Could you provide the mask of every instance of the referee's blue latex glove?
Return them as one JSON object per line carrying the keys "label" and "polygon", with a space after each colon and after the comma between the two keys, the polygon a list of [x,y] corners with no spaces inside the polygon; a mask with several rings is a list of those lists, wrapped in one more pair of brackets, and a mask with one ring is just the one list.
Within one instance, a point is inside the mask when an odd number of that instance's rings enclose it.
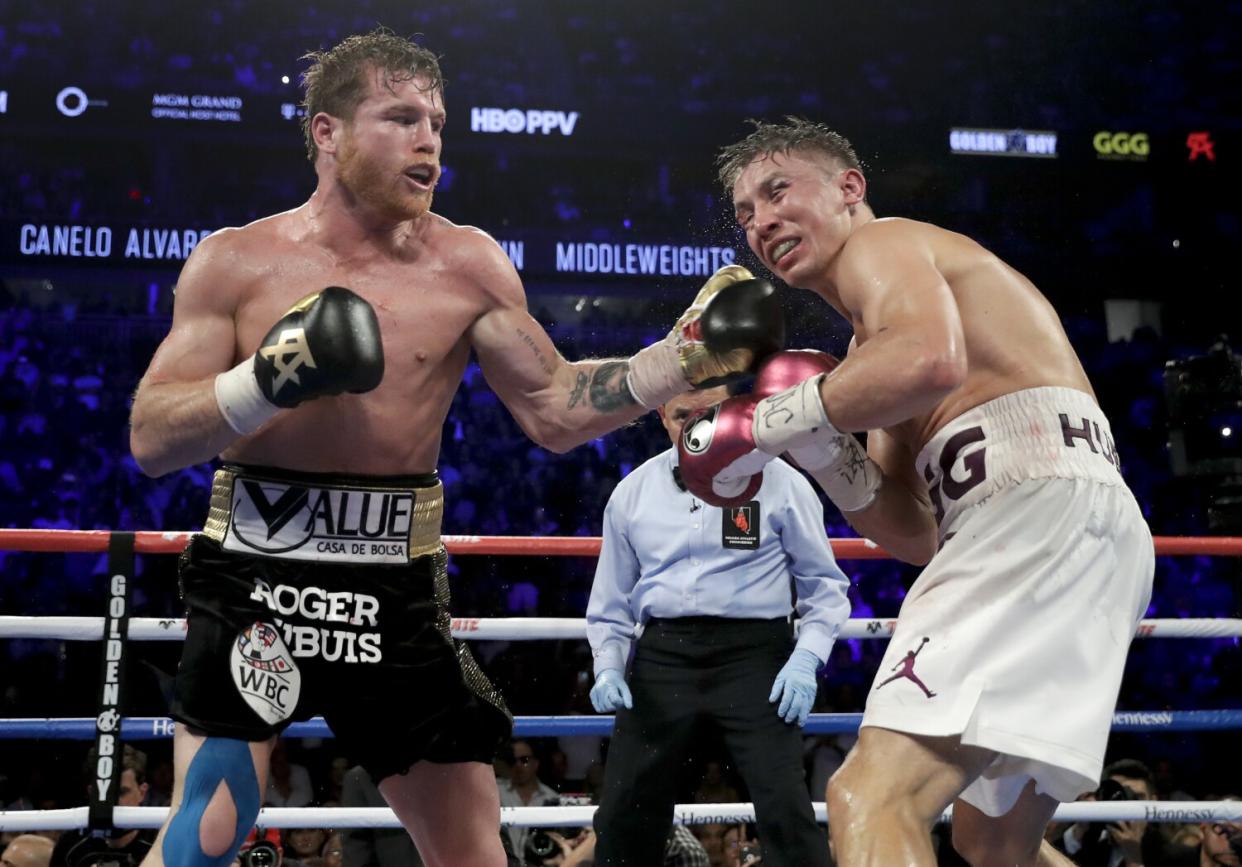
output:
{"label": "referee's blue latex glove", "polygon": [[597,676],[596,681],[590,692],[590,698],[595,711],[602,713],[616,712],[620,707],[632,708],[632,697],[622,672],[616,669],[605,669]]}
{"label": "referee's blue latex glove", "polygon": [[795,649],[775,679],[769,698],[770,703],[780,702],[776,713],[787,723],[796,722],[799,727],[804,725],[814,703],[817,691],[816,673],[820,664],[816,655],[808,650],[800,648]]}

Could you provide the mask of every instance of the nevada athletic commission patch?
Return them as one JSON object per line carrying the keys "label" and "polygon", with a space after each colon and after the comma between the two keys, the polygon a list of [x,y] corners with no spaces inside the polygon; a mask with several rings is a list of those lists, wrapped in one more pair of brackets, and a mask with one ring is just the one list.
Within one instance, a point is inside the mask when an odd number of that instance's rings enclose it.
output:
{"label": "nevada athletic commission patch", "polygon": [[300,695],[301,675],[278,629],[272,624],[256,622],[242,630],[234,643],[230,656],[231,675],[240,695],[256,714],[269,724],[277,724],[289,718],[294,712]]}

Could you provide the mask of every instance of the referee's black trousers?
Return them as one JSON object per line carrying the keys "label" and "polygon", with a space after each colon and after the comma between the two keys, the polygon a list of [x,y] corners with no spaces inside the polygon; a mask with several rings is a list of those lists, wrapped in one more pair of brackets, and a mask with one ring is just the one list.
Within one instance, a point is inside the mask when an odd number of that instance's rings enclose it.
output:
{"label": "referee's black trousers", "polygon": [[653,867],[662,863],[666,840],[671,830],[678,781],[697,737],[713,725],[720,734],[753,800],[764,867],[827,867],[829,863],[827,834],[816,824],[805,780],[801,728],[782,722],[768,698],[775,678],[794,647],[790,625],[783,620],[741,620],[697,617],[650,621],[637,645],[629,679],[634,708],[619,710],[607,758],[603,791],[594,822],[597,835],[596,858],[597,867]]}

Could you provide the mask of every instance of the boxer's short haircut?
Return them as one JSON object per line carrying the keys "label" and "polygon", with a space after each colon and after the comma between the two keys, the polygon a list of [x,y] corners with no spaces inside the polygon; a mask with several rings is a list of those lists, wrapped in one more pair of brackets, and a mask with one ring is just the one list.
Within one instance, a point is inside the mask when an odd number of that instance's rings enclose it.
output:
{"label": "boxer's short haircut", "polygon": [[755,129],[742,140],[721,149],[716,159],[718,178],[726,193],[731,194],[738,177],[747,166],[758,158],[772,154],[787,154],[794,151],[818,153],[825,155],[845,168],[861,169],[861,164],[852,145],[846,138],[822,124],[791,115],[786,117],[784,123],[769,123],[753,119],[748,120]]}
{"label": "boxer's short haircut", "polygon": [[349,119],[368,93],[368,70],[377,69],[385,71],[387,87],[422,76],[427,80],[426,91],[443,93],[445,83],[436,54],[382,27],[365,34],[353,35],[328,50],[307,52],[301,59],[311,61],[311,65],[302,75],[302,83],[305,90],[304,115],[301,120],[308,158],[313,163],[318,155],[311,133],[310,122],[321,111],[337,118]]}

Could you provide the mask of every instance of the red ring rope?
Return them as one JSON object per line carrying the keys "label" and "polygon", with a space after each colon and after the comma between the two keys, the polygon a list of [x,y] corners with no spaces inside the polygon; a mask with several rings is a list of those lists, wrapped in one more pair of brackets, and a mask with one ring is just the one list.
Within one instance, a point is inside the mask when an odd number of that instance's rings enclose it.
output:
{"label": "red ring rope", "polygon": [[[443,538],[449,553],[463,555],[598,556],[601,544],[600,537],[448,536]],[[111,530],[0,529],[0,550],[35,552],[106,552]],[[1191,537],[1159,536],[1154,538],[1156,555],[1242,556],[1242,537]],[[135,550],[140,553],[157,554],[178,554],[184,548],[191,534],[185,531],[171,532],[142,531],[136,533]],[[841,559],[888,559],[888,553],[863,539],[851,538],[835,538],[830,540],[835,555]]]}

